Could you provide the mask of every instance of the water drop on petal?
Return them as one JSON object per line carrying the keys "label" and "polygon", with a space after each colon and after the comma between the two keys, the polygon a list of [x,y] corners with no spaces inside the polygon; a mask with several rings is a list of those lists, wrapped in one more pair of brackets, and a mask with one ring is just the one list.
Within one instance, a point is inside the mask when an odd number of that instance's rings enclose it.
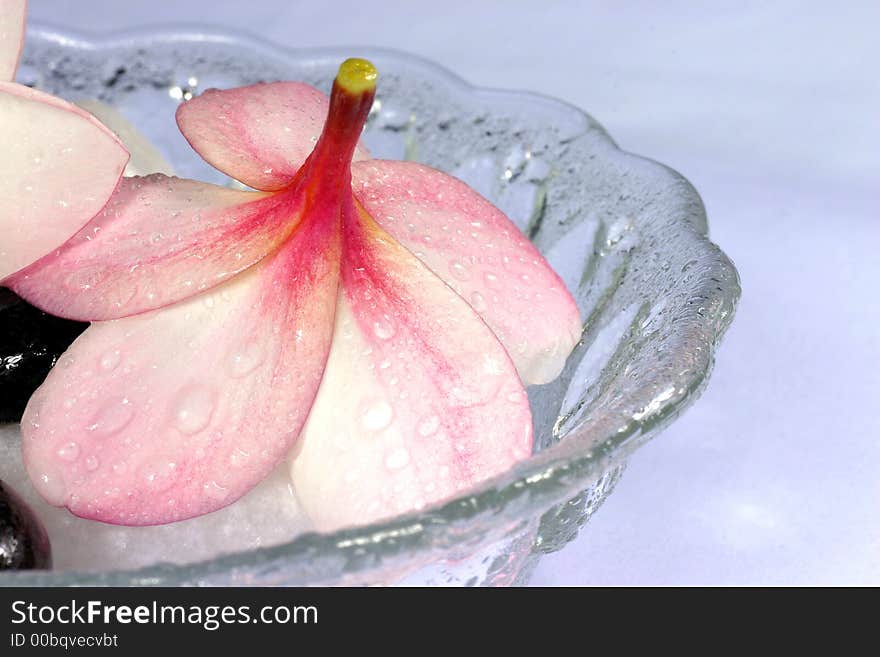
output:
{"label": "water drop on petal", "polygon": [[469,280],[471,275],[467,267],[459,261],[454,260],[449,263],[449,270],[451,275],[458,280],[463,281]]}
{"label": "water drop on petal", "polygon": [[181,390],[177,401],[174,405],[172,411],[175,425],[180,432],[189,435],[197,433],[207,427],[211,419],[215,405],[215,392],[205,386],[196,384],[188,386]]}
{"label": "water drop on petal", "polygon": [[252,372],[263,362],[264,356],[263,350],[259,344],[252,342],[237,350],[231,353],[227,360],[227,367],[230,377],[237,378],[243,377]]}
{"label": "water drop on petal", "polygon": [[387,318],[374,322],[374,333],[376,337],[382,340],[387,340],[394,336],[395,332],[395,328],[392,322]]}
{"label": "water drop on petal", "polygon": [[388,453],[385,458],[385,464],[388,469],[395,470],[400,469],[409,464],[410,459],[409,452],[403,448],[395,448]]}
{"label": "water drop on petal", "polygon": [[225,499],[229,493],[229,489],[216,481],[211,481],[203,484],[203,490],[206,496],[212,499],[219,500]]}
{"label": "water drop on petal", "polygon": [[250,459],[250,453],[239,448],[235,448],[230,455],[229,460],[231,465],[235,467],[244,467]]}
{"label": "water drop on petal", "polygon": [[105,404],[93,419],[88,429],[98,436],[105,437],[116,433],[123,429],[131,420],[134,415],[134,409],[127,398],[118,398]]}
{"label": "water drop on petal", "polygon": [[393,409],[384,399],[371,403],[365,406],[361,416],[361,423],[366,430],[373,431],[377,431],[386,428],[391,422],[393,418]]}
{"label": "water drop on petal", "polygon": [[117,367],[122,358],[119,350],[114,350],[106,353],[100,358],[100,366],[103,370],[108,371],[112,370]]}
{"label": "water drop on petal", "polygon": [[62,461],[73,462],[78,458],[80,453],[79,446],[74,442],[68,442],[61,446],[57,451],[58,456]]}
{"label": "water drop on petal", "polygon": [[436,415],[429,415],[422,419],[418,424],[417,429],[420,435],[424,437],[428,437],[436,433],[440,425],[440,418]]}
{"label": "water drop on petal", "polygon": [[480,313],[485,312],[488,306],[485,299],[481,293],[475,290],[470,296],[471,304],[474,310]]}
{"label": "water drop on petal", "polygon": [[177,466],[175,462],[160,459],[142,466],[139,472],[146,482],[147,486],[154,492],[159,492],[169,489],[175,482],[174,476]]}

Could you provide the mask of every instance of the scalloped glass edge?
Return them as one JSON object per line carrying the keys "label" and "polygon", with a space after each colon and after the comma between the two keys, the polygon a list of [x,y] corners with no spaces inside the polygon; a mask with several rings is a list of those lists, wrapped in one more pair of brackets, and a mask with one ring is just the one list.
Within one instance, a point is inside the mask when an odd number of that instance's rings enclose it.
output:
{"label": "scalloped glass edge", "polygon": [[[580,127],[572,133],[572,140],[589,133],[605,145],[609,161],[654,169],[651,173],[665,175],[681,238],[702,254],[702,272],[688,291],[701,300],[698,319],[687,317],[676,339],[688,348],[678,353],[693,357],[684,367],[686,378],[676,381],[674,393],[661,398],[648,382],[601,417],[586,418],[557,441],[507,473],[443,505],[380,523],[326,534],[306,533],[284,544],[216,557],[207,561],[183,565],[158,564],[135,570],[102,572],[37,572],[4,574],[0,586],[85,585],[136,586],[153,585],[246,584],[272,578],[272,573],[283,572],[285,583],[326,583],[343,582],[402,557],[420,554],[419,563],[427,563],[464,549],[468,554],[512,534],[511,518],[520,518],[523,526],[604,479],[608,491],[631,453],[676,418],[703,391],[714,363],[714,352],[731,321],[740,295],[739,277],[731,261],[709,239],[705,209],[696,191],[679,173],[655,161],[620,150],[607,133],[592,117],[573,105],[535,93],[477,88],[433,62],[406,53],[367,47],[304,49],[286,49],[246,35],[197,26],[157,27],[102,36],[82,35],[42,25],[29,27],[28,39],[79,49],[99,49],[141,43],[175,43],[212,42],[247,49],[277,59],[293,59],[299,56],[339,61],[352,52],[377,60],[398,59],[444,83],[452,92],[494,104],[533,104],[566,116],[567,122],[576,116]],[[588,319],[583,340],[589,342],[591,325]],[[231,581],[229,575],[243,569],[247,572]]]}

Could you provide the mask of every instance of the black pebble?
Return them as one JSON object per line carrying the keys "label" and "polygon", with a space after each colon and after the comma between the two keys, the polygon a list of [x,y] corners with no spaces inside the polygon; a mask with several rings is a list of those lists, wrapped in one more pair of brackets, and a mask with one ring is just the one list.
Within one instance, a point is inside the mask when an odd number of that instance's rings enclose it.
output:
{"label": "black pebble", "polygon": [[37,569],[49,569],[52,563],[50,543],[45,530],[29,506],[4,483],[0,480],[0,570]]}
{"label": "black pebble", "polygon": [[87,328],[88,324],[54,317],[32,306],[7,289],[0,287],[0,422],[19,422],[31,394],[39,387],[58,358],[76,338]]}

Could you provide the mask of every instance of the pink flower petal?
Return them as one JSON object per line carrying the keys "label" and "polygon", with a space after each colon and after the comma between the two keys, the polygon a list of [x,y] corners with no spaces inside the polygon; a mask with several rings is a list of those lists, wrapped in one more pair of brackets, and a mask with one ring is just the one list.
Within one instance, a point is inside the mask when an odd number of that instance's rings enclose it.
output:
{"label": "pink flower petal", "polygon": [[340,292],[333,343],[325,374],[290,470],[298,499],[320,529],[369,522],[434,503],[504,471],[531,453],[532,423],[525,391],[505,350],[478,316],[447,286],[367,217],[361,228],[355,220],[346,228],[342,272],[344,290]]}
{"label": "pink flower petal", "polygon": [[0,0],[0,81],[10,81],[14,80],[19,61],[24,39],[26,10],[26,0]]}
{"label": "pink flower petal", "polygon": [[379,224],[418,257],[476,310],[508,350],[525,383],[547,383],[559,375],[567,357],[580,338],[581,322],[577,306],[562,281],[531,243],[503,213],[459,180],[431,168],[414,163],[372,160],[353,165],[353,185],[356,196]]}
{"label": "pink flower petal", "polygon": [[128,160],[128,153],[115,136],[90,115],[77,107],[58,98],[14,83],[0,82],[0,229],[0,280],[34,261],[59,246],[101,210],[113,191]]}
{"label": "pink flower petal", "polygon": [[5,284],[35,305],[55,315],[91,321],[118,318],[164,306],[214,286],[259,261],[282,241],[301,219],[302,197],[294,192],[279,194],[245,192],[157,174],[142,178],[124,178],[104,210],[58,250],[11,277]]}
{"label": "pink flower petal", "polygon": [[[328,98],[315,88],[300,82],[275,82],[225,90],[210,89],[181,105],[177,112],[177,120],[181,131],[195,150],[211,165],[243,183],[260,190],[277,190],[287,185],[313,149],[321,132],[328,113]],[[360,146],[355,154],[355,159],[365,159],[369,154]]]}
{"label": "pink flower petal", "polygon": [[69,349],[30,402],[22,422],[24,461],[32,480],[48,502],[69,508],[75,515],[116,524],[145,525],[171,522],[207,513],[231,503],[263,479],[289,451],[300,431],[317,389],[330,345],[338,277],[339,245],[338,223],[314,222],[295,233],[279,253],[219,288],[161,310],[119,320],[93,324]]}

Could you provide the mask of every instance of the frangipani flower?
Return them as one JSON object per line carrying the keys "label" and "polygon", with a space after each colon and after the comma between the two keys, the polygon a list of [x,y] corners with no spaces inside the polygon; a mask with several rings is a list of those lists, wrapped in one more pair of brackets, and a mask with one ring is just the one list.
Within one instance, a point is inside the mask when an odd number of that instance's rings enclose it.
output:
{"label": "frangipani flower", "polygon": [[87,112],[61,99],[13,82],[23,43],[26,4],[24,0],[0,0],[0,154],[0,284],[8,276],[58,247],[100,211],[114,190],[128,159],[128,153],[116,137]]}
{"label": "frangipani flower", "polygon": [[160,175],[124,179],[104,211],[61,248],[15,276],[9,283],[21,296],[53,313],[95,323],[74,343],[31,400],[22,423],[25,464],[44,498],[87,518],[132,525],[163,523],[210,512],[242,496],[290,454],[292,481],[301,502],[321,529],[372,520],[435,502],[501,472],[532,452],[532,422],[523,383],[543,383],[556,377],[581,331],[578,310],[563,284],[531,244],[500,211],[456,179],[418,164],[373,160],[357,143],[374,97],[376,70],[365,60],[347,60],[341,67],[329,99],[305,84],[282,82],[204,93],[179,107],[177,122],[190,143],[210,164],[259,191],[245,192]]}

